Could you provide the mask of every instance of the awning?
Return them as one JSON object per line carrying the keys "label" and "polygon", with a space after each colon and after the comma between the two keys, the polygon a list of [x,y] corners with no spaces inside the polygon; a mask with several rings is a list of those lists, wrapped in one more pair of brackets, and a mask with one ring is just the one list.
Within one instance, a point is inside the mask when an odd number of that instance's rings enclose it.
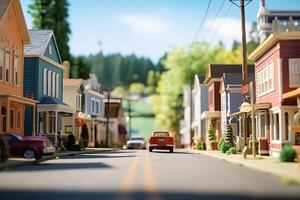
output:
{"label": "awning", "polygon": [[4,98],[9,100],[12,101],[26,105],[30,105],[33,106],[39,101],[36,101],[32,99],[21,96],[11,95],[4,94],[0,94],[0,98]]}
{"label": "awning", "polygon": [[63,102],[59,101],[59,100],[48,97],[44,97],[37,106],[37,112],[58,112],[71,113],[75,113],[75,109],[69,106]]}
{"label": "awning", "polygon": [[212,118],[220,118],[221,116],[221,111],[204,111],[201,115],[201,119]]}
{"label": "awning", "polygon": [[[246,102],[242,103],[240,107],[240,111],[236,112],[231,114],[231,116],[235,117],[236,116],[248,113],[250,113],[252,109],[250,104]],[[272,104],[270,103],[258,103],[254,105],[254,111],[261,110],[266,110],[271,108],[272,106]]]}

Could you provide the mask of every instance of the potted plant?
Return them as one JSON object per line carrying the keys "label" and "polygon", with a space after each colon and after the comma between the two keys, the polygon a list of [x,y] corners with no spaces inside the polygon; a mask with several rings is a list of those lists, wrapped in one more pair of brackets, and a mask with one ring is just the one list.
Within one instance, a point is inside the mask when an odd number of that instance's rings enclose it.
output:
{"label": "potted plant", "polygon": [[212,124],[211,123],[208,131],[209,143],[211,151],[212,150],[217,150],[218,148],[218,142],[216,140],[216,134],[214,128]]}

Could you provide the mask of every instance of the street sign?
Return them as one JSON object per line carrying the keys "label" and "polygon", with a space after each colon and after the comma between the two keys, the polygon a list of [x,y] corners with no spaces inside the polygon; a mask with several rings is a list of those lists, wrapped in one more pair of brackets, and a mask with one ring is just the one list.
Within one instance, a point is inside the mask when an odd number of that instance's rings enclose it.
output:
{"label": "street sign", "polygon": [[244,95],[249,93],[249,84],[245,84],[247,85],[243,85],[241,88],[241,93]]}

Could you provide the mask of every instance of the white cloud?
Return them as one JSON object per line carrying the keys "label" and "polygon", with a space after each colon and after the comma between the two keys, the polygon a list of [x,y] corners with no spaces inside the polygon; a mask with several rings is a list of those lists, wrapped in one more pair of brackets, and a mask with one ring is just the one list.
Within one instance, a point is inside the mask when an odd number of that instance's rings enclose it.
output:
{"label": "white cloud", "polygon": [[[216,18],[213,24],[213,19],[209,20],[204,24],[205,28],[204,32],[205,31],[209,31],[210,32],[204,35],[204,39],[209,42],[215,43],[219,41],[222,41],[225,45],[225,46],[230,48],[234,40],[241,41],[242,34],[241,31],[241,23],[239,19],[231,18],[226,18],[224,19],[220,18]],[[251,27],[251,23],[250,22],[246,22],[245,24],[246,28],[246,32],[247,34]],[[210,26],[210,31],[208,30],[209,28]]]}
{"label": "white cloud", "polygon": [[132,31],[144,34],[162,34],[167,32],[170,30],[171,24],[166,20],[158,16],[147,14],[149,15],[143,14],[127,14],[120,17],[121,22],[129,27]]}

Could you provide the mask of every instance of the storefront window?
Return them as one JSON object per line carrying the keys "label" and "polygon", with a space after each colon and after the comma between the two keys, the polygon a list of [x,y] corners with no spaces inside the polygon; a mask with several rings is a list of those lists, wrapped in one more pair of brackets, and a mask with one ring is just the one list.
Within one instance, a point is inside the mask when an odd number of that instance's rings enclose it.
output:
{"label": "storefront window", "polygon": [[261,115],[260,120],[260,136],[261,138],[265,138],[266,136],[266,115]]}
{"label": "storefront window", "polygon": [[279,121],[279,113],[275,113],[274,115],[273,113],[273,118],[274,130],[274,134],[275,138],[273,139],[278,140],[280,139]]}

